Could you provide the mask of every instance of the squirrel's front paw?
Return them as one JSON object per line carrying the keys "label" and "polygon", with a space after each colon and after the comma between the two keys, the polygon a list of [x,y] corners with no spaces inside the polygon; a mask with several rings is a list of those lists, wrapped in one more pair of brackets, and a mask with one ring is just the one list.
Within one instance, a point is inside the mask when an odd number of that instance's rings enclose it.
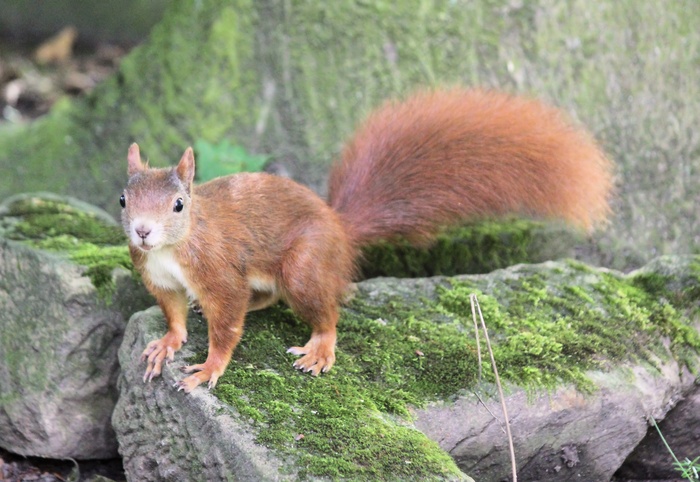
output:
{"label": "squirrel's front paw", "polygon": [[181,336],[169,332],[162,339],[151,341],[141,355],[141,361],[147,361],[147,367],[143,379],[144,383],[149,382],[155,377],[160,376],[162,369],[162,365],[164,361],[171,362],[174,360],[174,355],[175,351],[179,350],[182,345],[186,340]]}

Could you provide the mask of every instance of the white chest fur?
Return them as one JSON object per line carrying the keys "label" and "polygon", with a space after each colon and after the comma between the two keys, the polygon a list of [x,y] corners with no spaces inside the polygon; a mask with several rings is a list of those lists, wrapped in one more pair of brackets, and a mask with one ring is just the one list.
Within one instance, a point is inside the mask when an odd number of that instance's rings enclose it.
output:
{"label": "white chest fur", "polygon": [[148,253],[145,268],[153,284],[162,289],[177,291],[185,291],[190,299],[196,299],[196,296],[185,276],[181,266],[176,258],[172,249],[168,248],[162,248]]}

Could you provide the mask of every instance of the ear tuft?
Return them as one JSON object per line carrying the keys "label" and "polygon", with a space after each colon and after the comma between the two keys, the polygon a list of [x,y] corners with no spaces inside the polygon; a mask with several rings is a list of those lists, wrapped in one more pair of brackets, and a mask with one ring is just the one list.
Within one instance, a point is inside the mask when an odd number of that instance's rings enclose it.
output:
{"label": "ear tuft", "polygon": [[191,185],[194,179],[195,169],[195,161],[192,147],[188,147],[185,151],[176,168],[176,172],[179,179],[186,187],[189,193],[191,189]]}
{"label": "ear tuft", "polygon": [[133,143],[129,148],[127,157],[128,161],[128,169],[127,171],[130,178],[133,175],[146,169],[146,167],[141,160],[139,147],[137,143]]}

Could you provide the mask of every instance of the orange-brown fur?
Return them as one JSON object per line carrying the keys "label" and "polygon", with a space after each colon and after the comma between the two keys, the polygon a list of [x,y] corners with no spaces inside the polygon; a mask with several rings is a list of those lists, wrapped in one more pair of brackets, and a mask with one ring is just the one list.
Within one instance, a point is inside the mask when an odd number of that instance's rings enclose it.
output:
{"label": "orange-brown fur", "polygon": [[420,92],[401,103],[389,102],[372,114],[346,146],[340,161],[331,172],[329,186],[330,205],[341,214],[352,238],[361,245],[400,235],[418,242],[429,241],[439,228],[470,218],[517,212],[548,217],[558,217],[587,229],[608,216],[608,197],[611,187],[611,164],[586,132],[571,125],[560,111],[537,101],[491,91],[452,89],[453,90]]}
{"label": "orange-brown fur", "polygon": [[[609,213],[607,200],[611,186],[611,165],[587,133],[570,125],[557,110],[534,101],[491,92],[457,89],[419,93],[400,103],[388,103],[373,113],[348,143],[341,158],[330,173],[329,206],[308,189],[287,179],[261,174],[241,174],[220,178],[193,188],[194,158],[189,148],[175,169],[150,169],[142,163],[135,143],[129,150],[129,184],[125,191],[124,228],[130,236],[130,251],[135,264],[166,315],[169,330],[163,338],[150,343],[143,354],[148,363],[144,380],[160,374],[164,360],[171,360],[186,338],[187,292],[199,302],[209,326],[209,354],[206,363],[183,368],[190,375],[178,384],[187,391],[208,380],[211,387],[223,372],[242,334],[246,311],[262,308],[281,298],[313,328],[308,344],[289,351],[302,356],[294,365],[316,375],[333,367],[339,305],[352,279],[360,246],[382,239],[405,237],[417,243],[427,243],[441,227],[475,217],[521,212],[561,218],[588,229]],[[148,256],[158,257],[157,249],[172,254],[174,270],[167,283],[150,278]],[[172,207],[179,201],[183,205],[180,213]],[[174,282],[182,272],[185,285]],[[157,240],[151,249],[150,236]]]}

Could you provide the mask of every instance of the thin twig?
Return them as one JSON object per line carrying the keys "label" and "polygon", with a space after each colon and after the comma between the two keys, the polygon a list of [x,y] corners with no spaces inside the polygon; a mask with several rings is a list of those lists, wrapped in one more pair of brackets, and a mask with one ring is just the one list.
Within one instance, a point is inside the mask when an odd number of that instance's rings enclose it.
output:
{"label": "thin twig", "polygon": [[507,433],[504,426],[503,422],[493,413],[480,396],[478,392],[477,391],[473,391],[473,392],[486,410],[499,424],[500,427],[504,434],[506,434]]}
{"label": "thin twig", "polygon": [[498,388],[505,425],[509,446],[512,469],[513,482],[517,482],[517,470],[514,447],[505,400],[493,353],[490,342],[487,329],[477,298],[475,294],[469,295],[473,310],[475,305],[478,312],[490,356],[497,387]]}
{"label": "thin twig", "polygon": [[[475,306],[474,302],[472,300],[471,305],[474,325],[476,344],[477,348],[478,368],[478,381],[481,382],[482,380],[482,360],[480,342],[478,323],[477,320]],[[471,294],[470,297],[473,296],[475,297],[475,295]]]}

